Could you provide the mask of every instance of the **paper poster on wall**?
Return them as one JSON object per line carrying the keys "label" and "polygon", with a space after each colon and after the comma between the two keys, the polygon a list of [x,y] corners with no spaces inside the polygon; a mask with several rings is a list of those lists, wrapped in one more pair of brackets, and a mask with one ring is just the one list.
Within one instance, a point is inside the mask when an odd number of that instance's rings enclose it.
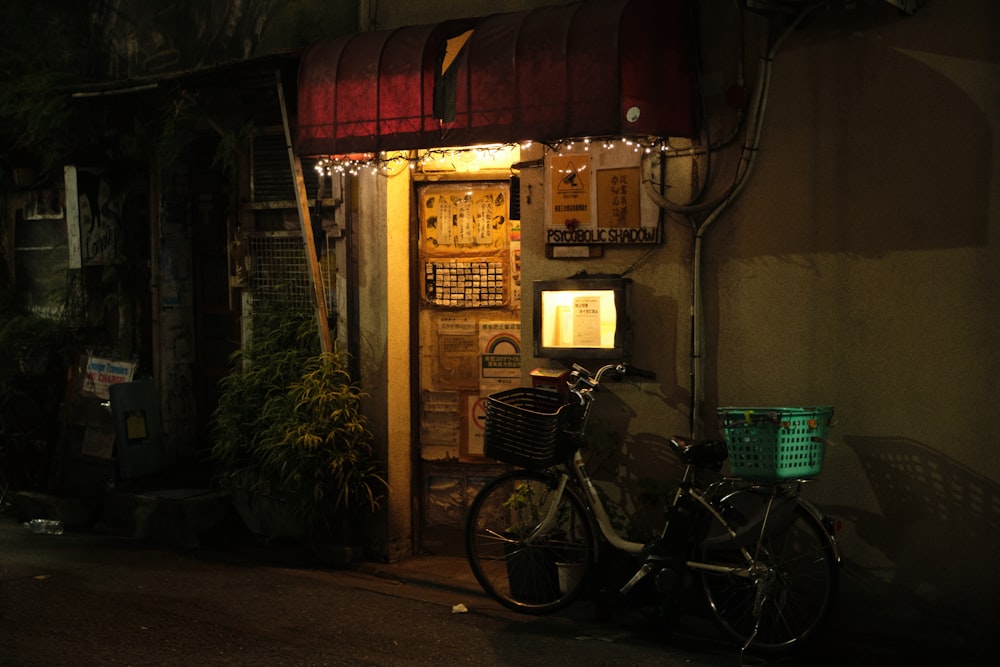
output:
{"label": "paper poster on wall", "polygon": [[509,249],[510,257],[509,261],[510,289],[510,305],[515,308],[519,308],[521,295],[521,234],[520,221],[513,221],[510,236]]}
{"label": "paper poster on wall", "polygon": [[71,242],[70,255],[70,268],[76,268],[82,266],[107,264],[117,257],[120,232],[121,198],[112,195],[111,182],[100,171],[71,167],[64,168],[67,206],[67,227],[72,229],[69,236]]}
{"label": "paper poster on wall", "polygon": [[135,364],[131,362],[117,361],[111,359],[95,357],[88,357],[81,390],[81,394],[95,396],[102,399],[110,399],[109,389],[110,385],[131,382],[135,369]]}
{"label": "paper poster on wall", "polygon": [[453,391],[432,391],[426,390],[421,393],[421,413],[420,417],[421,437],[422,444],[431,445],[454,445],[459,432],[459,414],[460,406],[458,393]]}
{"label": "paper poster on wall", "polygon": [[488,249],[503,249],[506,245],[509,225],[508,200],[509,185],[505,182],[493,183],[461,183],[428,185],[421,188],[419,196],[419,213],[422,241],[422,251],[425,256],[468,250],[479,252]]}
{"label": "paper poster on wall", "polygon": [[429,304],[454,308],[485,308],[502,306],[506,300],[504,263],[486,258],[473,259],[442,259],[424,262],[424,297]]}
{"label": "paper poster on wall", "polygon": [[110,460],[113,456],[114,450],[115,435],[112,429],[103,428],[92,426],[85,426],[83,438],[81,445],[81,454],[88,456],[106,460]]}
{"label": "paper poster on wall", "polygon": [[572,306],[573,310],[572,333],[573,347],[594,348],[601,346],[601,305],[600,296],[593,295],[574,296]]}
{"label": "paper poster on wall", "polygon": [[437,356],[433,373],[435,389],[474,389],[478,387],[478,370],[477,366],[479,354],[476,319],[457,317],[440,318],[437,323]]}
{"label": "paper poster on wall", "polygon": [[426,526],[451,525],[459,524],[464,516],[464,509],[463,480],[460,475],[442,472],[427,476],[424,512],[423,516]]}
{"label": "paper poster on wall", "polygon": [[433,445],[454,446],[460,433],[459,412],[460,408],[459,393],[452,391],[424,391],[421,395],[421,413],[420,417],[421,443],[425,445]]}
{"label": "paper poster on wall", "polygon": [[460,422],[458,413],[431,412],[421,415],[420,438],[422,445],[456,446],[460,433]]}
{"label": "paper poster on wall", "polygon": [[591,208],[590,163],[590,153],[583,153],[572,155],[554,155],[550,158],[551,188],[551,228],[564,229],[571,231],[591,226],[592,222]]}
{"label": "paper poster on wall", "polygon": [[519,385],[521,373],[521,344],[520,321],[484,321],[480,323],[479,334],[481,366],[480,391],[490,392]]}
{"label": "paper poster on wall", "polygon": [[640,229],[640,198],[641,175],[639,167],[634,168],[603,169],[597,171],[598,215],[598,227],[617,229]]}
{"label": "paper poster on wall", "polygon": [[465,443],[465,455],[471,457],[484,457],[484,439],[486,420],[486,409],[487,397],[471,395],[465,398],[466,432]]}
{"label": "paper poster on wall", "polygon": [[546,184],[546,198],[550,203],[546,212],[546,244],[565,247],[561,257],[591,257],[591,253],[567,254],[569,246],[590,245],[616,245],[661,243],[663,236],[659,215],[653,203],[645,201],[640,192],[644,186],[641,157],[628,155],[605,156],[600,159],[593,156],[558,155],[547,158],[549,180]]}
{"label": "paper poster on wall", "polygon": [[466,336],[475,335],[477,330],[475,320],[471,318],[451,316],[437,318],[437,331],[439,335],[447,335]]}

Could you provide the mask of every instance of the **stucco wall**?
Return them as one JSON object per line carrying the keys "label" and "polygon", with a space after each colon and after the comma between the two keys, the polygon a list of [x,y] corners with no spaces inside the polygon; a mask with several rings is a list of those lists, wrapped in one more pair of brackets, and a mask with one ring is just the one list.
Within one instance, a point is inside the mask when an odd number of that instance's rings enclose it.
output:
{"label": "stucco wall", "polygon": [[[639,465],[649,475],[648,459],[666,467],[663,438],[688,431],[692,388],[700,402],[695,414],[698,435],[715,436],[715,407],[727,404],[832,404],[838,411],[822,480],[807,488],[807,495],[840,520],[845,564],[840,614],[870,623],[873,615],[899,625],[920,618],[961,619],[984,631],[996,622],[998,540],[1000,459],[990,452],[998,432],[993,406],[998,363],[1000,176],[995,165],[1000,141],[1000,58],[993,38],[1000,27],[1000,6],[988,0],[931,1],[911,17],[883,1],[832,3],[817,10],[782,43],[774,58],[761,138],[753,169],[738,196],[703,231],[700,359],[692,382],[691,316],[694,231],[711,209],[672,212],[665,217],[666,243],[657,247],[608,248],[600,260],[546,260],[543,235],[545,170],[522,169],[522,282],[568,276],[582,269],[595,273],[628,272],[634,283],[634,361],[657,372],[656,382],[615,387],[604,422],[626,443],[625,472]],[[705,0],[701,5],[703,78],[711,141],[722,139],[737,120],[725,97],[745,66],[749,86],[766,43],[757,36],[764,18],[747,13],[744,35],[732,1]],[[706,202],[731,184],[740,142],[720,146],[708,164],[704,155],[670,160],[671,199],[684,204],[696,185],[707,180]],[[363,314],[367,344],[379,344],[373,382],[390,378],[386,313]],[[387,293],[385,244],[376,263],[363,251],[362,304]],[[450,9],[448,16],[388,14],[403,5],[383,2],[382,28],[475,13]],[[363,225],[362,233],[383,244],[384,227]],[[530,331],[530,292],[524,290],[523,331]],[[523,370],[543,363],[525,355]],[[745,36],[746,54],[739,57],[740,35]]]}
{"label": "stucco wall", "polygon": [[561,3],[544,0],[467,0],[457,3],[453,0],[360,0],[360,30],[386,30],[408,25],[417,25],[434,23],[450,19],[490,15],[496,13],[520,11],[536,7],[552,5]]}
{"label": "stucco wall", "polygon": [[[931,3],[910,17],[880,2],[835,3],[814,12],[782,44],[774,60],[761,140],[754,168],[741,193],[703,233],[703,357],[699,374],[699,434],[716,436],[716,406],[833,404],[838,409],[822,480],[806,489],[809,497],[842,521],[841,539],[845,557],[841,614],[905,624],[916,615],[965,620],[983,631],[996,621],[1000,576],[992,565],[1000,556],[1000,459],[992,451],[999,431],[994,417],[998,360],[1000,176],[996,166],[1000,137],[1000,55],[994,45],[1000,22],[1000,5],[982,0]],[[706,215],[668,216],[666,245],[647,257],[639,249],[610,249],[600,261],[560,262],[544,259],[540,201],[522,201],[524,281],[567,276],[578,270],[618,273],[642,258],[631,274],[635,287],[635,363],[657,370],[657,383],[617,388],[615,410],[631,444],[649,445],[644,453],[627,452],[627,459],[653,456],[664,435],[686,432],[689,398],[692,233],[684,222],[700,222]],[[702,4],[704,78],[710,127],[718,138],[732,115],[723,102],[726,90],[738,78],[736,27],[731,3]],[[747,81],[752,83],[761,42],[756,33],[763,20],[747,15]],[[726,185],[738,152],[725,147],[715,156],[712,193]],[[522,171],[522,195],[545,187],[542,169]],[[704,178],[705,162],[700,157],[694,171]],[[527,296],[523,304],[527,328],[531,310]],[[526,370],[540,361],[526,358]]]}
{"label": "stucco wall", "polygon": [[359,301],[359,359],[363,389],[368,396],[364,403],[365,414],[369,417],[379,450],[385,457],[389,492],[382,509],[384,515],[377,523],[375,551],[392,560],[412,553],[411,534],[412,499],[410,489],[411,464],[409,354],[409,296],[395,286],[409,284],[409,173],[393,179],[365,172],[358,178],[357,229],[360,260],[357,288]]}
{"label": "stucco wall", "polygon": [[992,565],[1000,555],[1000,460],[992,450],[998,430],[993,414],[998,357],[1000,175],[995,164],[1000,142],[1000,66],[995,41],[1000,15],[995,2],[934,2],[910,18],[880,6],[817,12],[790,38],[776,58],[758,166],[741,198],[705,236],[708,404],[825,403],[838,407],[824,479],[809,494],[844,522],[842,540],[847,560],[845,594],[886,607],[969,614],[977,622],[995,618],[1000,576]]}

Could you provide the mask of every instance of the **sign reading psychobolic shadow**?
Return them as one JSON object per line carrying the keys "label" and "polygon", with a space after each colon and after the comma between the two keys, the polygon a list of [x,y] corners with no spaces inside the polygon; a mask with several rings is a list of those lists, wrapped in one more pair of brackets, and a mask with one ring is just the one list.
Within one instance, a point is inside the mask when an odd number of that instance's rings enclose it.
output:
{"label": "sign reading psychobolic shadow", "polygon": [[547,192],[549,205],[546,217],[546,243],[550,245],[651,244],[662,242],[661,226],[657,215],[643,216],[641,199],[642,173],[640,165],[635,163],[615,164],[594,167],[595,159],[589,151],[580,153],[551,155],[547,159],[547,172],[549,176]]}

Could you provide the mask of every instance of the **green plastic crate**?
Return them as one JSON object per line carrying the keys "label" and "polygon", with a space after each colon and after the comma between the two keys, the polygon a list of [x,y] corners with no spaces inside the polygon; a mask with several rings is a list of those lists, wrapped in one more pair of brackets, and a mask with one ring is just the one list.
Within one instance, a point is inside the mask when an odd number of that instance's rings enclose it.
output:
{"label": "green plastic crate", "polygon": [[827,436],[834,411],[833,407],[722,407],[717,410],[727,444],[732,474],[748,480],[774,482],[799,478],[811,478],[820,474],[823,466]]}

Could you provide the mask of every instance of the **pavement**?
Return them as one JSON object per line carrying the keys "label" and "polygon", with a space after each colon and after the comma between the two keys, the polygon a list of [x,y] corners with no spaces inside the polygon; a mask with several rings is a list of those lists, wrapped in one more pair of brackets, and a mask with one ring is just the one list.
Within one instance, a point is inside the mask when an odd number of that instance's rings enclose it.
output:
{"label": "pavement", "polygon": [[[901,665],[944,667],[972,667],[993,663],[1000,647],[995,637],[984,634],[990,630],[975,630],[956,625],[948,620],[930,617],[914,611],[890,612],[869,609],[862,613],[845,613],[837,608],[819,635],[799,652],[790,656],[767,660],[767,665],[795,665],[853,667]],[[484,595],[464,558],[451,556],[417,555],[395,563],[357,562],[349,566],[354,570],[404,583],[446,591],[458,602],[475,605]],[[679,618],[673,633],[682,644],[724,646],[726,642],[693,595],[688,600],[695,609]],[[559,613],[577,617],[582,622],[593,623],[595,616],[592,606]],[[634,618],[624,622],[628,629],[641,634],[649,630]],[[744,665],[765,664],[748,658]]]}
{"label": "pavement", "polygon": [[[337,567],[422,588],[442,599],[454,600],[454,604],[478,605],[487,599],[462,555],[453,551],[419,554],[394,562],[369,561],[350,553],[316,553],[290,543],[261,543],[236,525],[226,494],[201,488],[112,489],[100,503],[38,494],[17,494],[12,513],[19,522],[34,518],[59,518],[69,531],[93,532],[155,542],[170,548],[206,549],[257,562],[298,567]],[[860,608],[856,605],[846,604],[835,610],[828,625],[806,651],[791,661],[775,661],[767,664],[861,666],[889,664],[933,665],[937,667],[988,664],[999,648],[993,629],[971,628],[948,619],[937,618],[918,610]],[[683,622],[681,631],[687,641],[720,642],[705,615],[693,614]],[[576,607],[568,615],[584,614],[591,623],[594,619],[593,608]]]}

